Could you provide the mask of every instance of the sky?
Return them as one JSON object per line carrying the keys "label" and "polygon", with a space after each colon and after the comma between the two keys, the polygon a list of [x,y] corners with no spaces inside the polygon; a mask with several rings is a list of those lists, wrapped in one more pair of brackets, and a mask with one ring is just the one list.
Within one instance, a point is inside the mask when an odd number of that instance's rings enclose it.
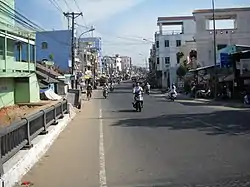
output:
{"label": "sky", "polygon": [[[211,0],[170,0],[172,1],[166,0],[16,0],[16,9],[24,15],[47,30],[56,30],[67,29],[67,19],[63,16],[63,12],[82,12],[83,16],[77,18],[76,23],[81,26],[75,26],[78,34],[79,34],[87,30],[83,26],[85,26],[89,27],[93,25],[95,29],[94,36],[98,36],[102,37],[102,46],[104,55],[113,55],[118,54],[123,56],[126,55],[132,57],[133,64],[142,66],[145,65],[145,61],[149,56],[149,51],[154,39],[154,34],[157,30],[157,18],[163,16],[175,16],[192,15],[192,11],[196,9],[211,8]],[[215,4],[216,8],[226,8],[248,6],[250,7],[250,0],[215,0]],[[53,2],[60,6],[56,8],[52,3]],[[89,33],[84,36],[89,37],[91,33]],[[144,37],[148,41],[143,41]]]}

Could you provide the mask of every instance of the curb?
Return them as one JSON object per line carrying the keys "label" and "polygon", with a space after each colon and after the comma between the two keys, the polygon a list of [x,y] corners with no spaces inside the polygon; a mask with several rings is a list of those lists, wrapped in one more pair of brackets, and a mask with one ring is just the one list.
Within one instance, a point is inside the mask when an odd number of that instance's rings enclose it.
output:
{"label": "curb", "polygon": [[70,113],[65,115],[64,119],[58,120],[59,123],[55,126],[51,126],[48,133],[44,137],[40,136],[39,136],[33,140],[33,145],[34,145],[31,149],[27,150],[22,150],[18,153],[12,158],[4,164],[4,169],[6,169],[5,165],[9,165],[15,161],[13,160],[17,161],[15,163],[11,165],[10,169],[1,177],[2,185],[0,182],[0,187],[12,187],[18,184],[18,183],[22,178],[39,160],[47,151],[60,134],[74,117],[75,117],[76,113],[73,108],[73,107],[69,105],[69,109]]}

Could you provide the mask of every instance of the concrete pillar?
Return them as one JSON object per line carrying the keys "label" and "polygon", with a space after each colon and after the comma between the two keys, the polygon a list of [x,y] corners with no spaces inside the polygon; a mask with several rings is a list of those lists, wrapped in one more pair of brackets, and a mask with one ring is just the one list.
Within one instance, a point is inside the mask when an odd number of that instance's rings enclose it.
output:
{"label": "concrete pillar", "polygon": [[162,34],[162,23],[160,23],[159,26],[159,33]]}
{"label": "concrete pillar", "polygon": [[27,56],[28,68],[29,73],[30,71],[30,40],[28,35],[27,51]]}
{"label": "concrete pillar", "polygon": [[6,35],[7,31],[5,31],[4,42],[4,54],[3,54],[5,62],[5,71],[7,71],[7,48],[8,50],[7,44],[8,46],[7,42],[8,40]]}

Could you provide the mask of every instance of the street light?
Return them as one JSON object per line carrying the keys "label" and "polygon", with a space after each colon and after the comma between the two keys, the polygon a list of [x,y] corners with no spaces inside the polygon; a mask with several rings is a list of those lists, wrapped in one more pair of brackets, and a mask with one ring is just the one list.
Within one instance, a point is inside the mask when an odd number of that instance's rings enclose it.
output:
{"label": "street light", "polygon": [[81,36],[82,36],[87,33],[91,32],[95,30],[95,28],[92,28],[88,30],[81,33],[78,38],[78,52],[79,50],[80,42]]}
{"label": "street light", "polygon": [[152,41],[145,38],[143,38],[143,41],[149,42],[154,44],[155,42]]}

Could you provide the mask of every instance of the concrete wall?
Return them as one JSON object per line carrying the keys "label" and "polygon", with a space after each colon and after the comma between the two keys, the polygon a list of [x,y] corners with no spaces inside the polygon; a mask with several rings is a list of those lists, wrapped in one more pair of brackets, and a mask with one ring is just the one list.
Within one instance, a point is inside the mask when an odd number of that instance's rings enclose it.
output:
{"label": "concrete wall", "polygon": [[34,72],[29,78],[29,87],[30,97],[30,101],[28,102],[36,102],[40,101],[40,90],[36,74]]}
{"label": "concrete wall", "polygon": [[15,101],[14,100],[14,82],[13,78],[0,78],[0,108],[5,107],[3,106],[8,106],[13,105]]}
{"label": "concrete wall", "polygon": [[[68,65],[71,58],[71,31],[69,30],[60,30],[58,31],[53,31],[37,32],[36,37],[36,55],[37,61],[41,61],[45,59],[49,60],[49,55],[53,53],[55,65],[59,66],[60,69],[64,71],[68,71],[69,70],[69,66]],[[48,46],[48,48],[46,49],[42,49],[42,44],[43,42],[47,42]]]}
{"label": "concrete wall", "polygon": [[[218,44],[235,45],[233,44],[242,45],[250,45],[250,24],[248,24],[250,21],[250,11],[231,11],[229,12],[216,12],[216,16],[227,16],[225,15],[232,16],[230,15],[235,16],[236,25],[235,23],[236,28],[234,29],[216,29],[216,43]],[[197,28],[196,29],[196,33],[195,37],[197,46],[198,61],[201,65],[202,66],[207,66],[212,65],[214,64],[213,39],[213,30],[209,30],[208,28],[207,17],[211,18],[212,17],[212,13],[194,13]]]}

